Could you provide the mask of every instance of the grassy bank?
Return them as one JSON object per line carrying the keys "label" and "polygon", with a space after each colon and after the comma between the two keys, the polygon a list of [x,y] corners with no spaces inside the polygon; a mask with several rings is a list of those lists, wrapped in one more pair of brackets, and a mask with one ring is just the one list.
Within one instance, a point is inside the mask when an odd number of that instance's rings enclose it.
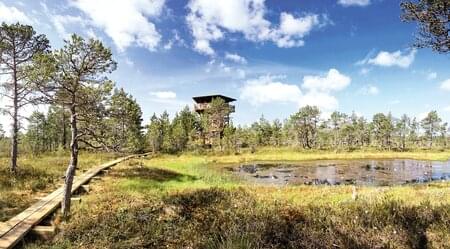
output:
{"label": "grassy bank", "polygon": [[[55,153],[43,155],[38,157],[26,155],[20,157],[18,163],[19,168],[16,176],[12,175],[9,171],[9,158],[5,157],[0,158],[0,223],[19,213],[37,200],[40,196],[44,196],[51,191],[57,188],[58,184],[64,183],[62,177],[69,161],[69,155],[66,153]],[[88,168],[107,161],[115,157],[113,154],[91,153],[82,153],[80,154],[79,167],[79,173]]]}
{"label": "grassy bank", "polygon": [[213,154],[208,156],[208,159],[212,161],[216,160],[225,163],[237,163],[247,161],[268,161],[272,160],[293,161],[315,160],[338,159],[396,159],[401,158],[406,159],[429,160],[439,160],[441,161],[450,159],[450,150],[414,150],[402,152],[396,151],[382,151],[374,149],[357,150],[349,152],[347,151],[333,151],[311,150],[300,150],[292,148],[277,148],[268,147],[259,149],[255,153],[251,153],[248,151],[244,151],[237,155],[234,154],[225,156],[220,154],[216,155]]}
{"label": "grassy bank", "polygon": [[[366,158],[362,152],[333,154],[310,153],[310,154],[270,149],[251,154],[224,156],[199,156],[193,155],[171,156],[160,156],[151,160],[143,159],[129,161],[117,166],[103,181],[92,184],[93,191],[79,204],[75,206],[74,214],[70,222],[60,225],[61,232],[52,242],[38,242],[27,246],[31,248],[263,248],[447,248],[450,240],[450,183],[431,183],[424,185],[415,185],[391,187],[358,187],[358,200],[352,200],[352,186],[304,186],[274,187],[254,185],[238,181],[221,168],[220,164],[253,160],[294,160]],[[396,157],[408,157],[420,159],[443,159],[449,156],[447,152],[431,154],[416,152],[407,156],[398,153]],[[389,158],[395,154],[374,153],[369,158]]]}

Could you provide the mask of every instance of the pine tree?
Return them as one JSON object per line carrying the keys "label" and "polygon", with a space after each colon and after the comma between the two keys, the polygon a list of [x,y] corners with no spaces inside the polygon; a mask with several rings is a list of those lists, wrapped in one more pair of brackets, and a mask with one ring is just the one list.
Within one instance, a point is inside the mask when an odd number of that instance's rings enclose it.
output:
{"label": "pine tree", "polygon": [[111,98],[107,112],[108,119],[107,124],[107,128],[108,132],[106,136],[109,141],[108,146],[117,151],[121,151],[138,152],[143,150],[143,144],[144,146],[142,131],[142,112],[140,106],[132,96],[128,94],[122,89],[115,89],[114,93]]}
{"label": "pine tree", "polygon": [[18,139],[20,127],[20,117],[19,112],[25,105],[37,102],[34,93],[34,89],[29,78],[28,68],[32,63],[35,56],[47,52],[49,48],[49,42],[44,35],[37,35],[33,28],[27,25],[2,23],[0,27],[0,74],[9,76],[5,81],[0,83],[1,95],[9,101],[10,105],[3,109],[2,111],[8,114],[12,119],[11,146],[11,156],[10,169],[14,174],[17,170],[18,146]]}
{"label": "pine tree", "polygon": [[[100,41],[92,39],[86,41],[82,38],[76,35],[72,35],[70,39],[65,41],[64,47],[48,55],[39,56],[35,61],[37,63],[32,72],[34,83],[48,103],[66,107],[70,114],[71,141],[70,146],[71,158],[65,174],[64,196],[62,203],[62,214],[64,218],[68,218],[70,211],[70,202],[72,186],[76,168],[78,164],[79,142],[86,133],[91,133],[89,123],[97,121],[93,113],[99,110],[100,103],[104,101],[110,93],[113,85],[104,75],[113,71],[116,67],[116,63],[112,59],[112,55],[110,49],[106,48]],[[83,131],[78,129],[84,125]]]}
{"label": "pine tree", "polygon": [[427,114],[427,116],[421,121],[421,125],[424,130],[425,130],[425,134],[428,140],[430,149],[433,145],[433,142],[435,137],[437,133],[440,129],[440,124],[441,120],[436,111],[432,111]]}

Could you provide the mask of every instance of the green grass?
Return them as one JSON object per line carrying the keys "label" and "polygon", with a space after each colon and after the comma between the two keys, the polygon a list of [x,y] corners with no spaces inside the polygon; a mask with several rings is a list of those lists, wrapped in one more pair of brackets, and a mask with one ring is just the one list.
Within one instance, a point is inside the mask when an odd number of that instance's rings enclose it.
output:
{"label": "green grass", "polygon": [[450,159],[450,150],[417,150],[401,152],[395,151],[380,151],[372,148],[352,151],[353,152],[341,151],[302,150],[292,148],[287,147],[283,148],[277,148],[267,147],[259,149],[254,153],[250,153],[247,151],[237,155],[229,155],[225,156],[221,155],[216,156],[212,155],[209,155],[208,160],[212,161],[216,160],[225,163],[236,163],[248,161],[269,161],[273,160],[280,161],[301,161],[310,160],[341,159],[345,160],[350,159],[396,159],[401,158],[406,159],[429,160],[438,160],[442,161]]}
{"label": "green grass", "polygon": [[29,244],[29,248],[224,248],[447,248],[450,240],[450,183],[431,183],[427,184],[389,187],[358,187],[358,200],[352,200],[352,186],[301,186],[275,187],[256,185],[239,181],[224,170],[224,164],[246,161],[336,159],[373,158],[390,158],[443,159],[448,158],[449,152],[411,152],[405,153],[383,152],[363,152],[343,153],[321,152],[297,152],[287,149],[267,149],[254,154],[232,155],[225,156],[215,155],[204,156],[187,154],[178,156],[161,155],[152,159],[136,159],[117,165],[103,181],[93,184],[93,190],[80,204],[75,206],[73,217],[68,223],[61,224],[62,233],[52,241]]}
{"label": "green grass", "polygon": [[[36,202],[38,197],[44,196],[51,191],[57,188],[58,185],[63,183],[62,177],[69,161],[69,155],[66,153],[53,153],[37,157],[26,155],[20,157],[18,163],[18,171],[17,175],[12,175],[9,171],[9,158],[5,157],[0,158],[0,222],[5,221],[25,209],[33,203]],[[79,173],[86,169],[112,159],[116,155],[100,153],[81,153],[79,161]]]}

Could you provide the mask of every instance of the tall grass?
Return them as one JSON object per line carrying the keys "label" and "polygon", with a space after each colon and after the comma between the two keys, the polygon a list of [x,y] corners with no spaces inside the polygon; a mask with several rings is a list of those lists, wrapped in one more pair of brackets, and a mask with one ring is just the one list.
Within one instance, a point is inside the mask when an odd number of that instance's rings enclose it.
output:
{"label": "tall grass", "polygon": [[[43,196],[47,193],[57,188],[58,184],[62,184],[63,180],[63,176],[69,160],[69,155],[63,151],[56,153],[50,153],[38,156],[29,155],[20,157],[18,163],[18,173],[14,175],[9,172],[9,158],[5,157],[0,158],[0,222],[4,221],[20,212],[37,200],[36,198]],[[79,169],[78,173],[82,173],[84,170],[116,157],[115,155],[102,153],[85,153],[81,152],[79,162]]]}
{"label": "tall grass", "polygon": [[[104,181],[93,185],[93,190],[76,209],[71,221],[61,226],[62,232],[54,241],[31,244],[29,248],[215,248],[219,249],[246,248],[447,248],[450,240],[450,183],[432,183],[428,184],[390,187],[358,187],[358,200],[352,200],[352,186],[307,186],[275,187],[255,185],[238,181],[223,170],[222,163],[243,160],[238,156],[200,156],[192,155],[170,156],[165,155],[152,159],[137,159],[123,163],[113,169]],[[278,150],[271,158],[267,152],[262,154],[268,161],[280,155]],[[285,152],[289,155],[294,152]]]}

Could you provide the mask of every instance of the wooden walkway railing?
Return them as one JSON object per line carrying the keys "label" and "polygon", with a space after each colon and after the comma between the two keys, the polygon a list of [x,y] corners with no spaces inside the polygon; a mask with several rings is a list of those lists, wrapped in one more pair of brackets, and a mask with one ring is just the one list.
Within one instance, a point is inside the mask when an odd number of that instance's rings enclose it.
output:
{"label": "wooden walkway railing", "polygon": [[[57,209],[61,203],[63,195],[63,187],[61,187],[37,202],[16,216],[4,223],[0,223],[0,249],[7,249],[12,248],[21,240],[22,240],[29,231]],[[92,177],[96,176],[98,174],[103,170],[107,169],[121,162],[138,157],[146,156],[149,154],[141,154],[137,155],[132,155],[120,158],[110,162],[100,165],[89,170],[83,174],[75,177],[72,189],[72,194],[83,185],[90,181]]]}

